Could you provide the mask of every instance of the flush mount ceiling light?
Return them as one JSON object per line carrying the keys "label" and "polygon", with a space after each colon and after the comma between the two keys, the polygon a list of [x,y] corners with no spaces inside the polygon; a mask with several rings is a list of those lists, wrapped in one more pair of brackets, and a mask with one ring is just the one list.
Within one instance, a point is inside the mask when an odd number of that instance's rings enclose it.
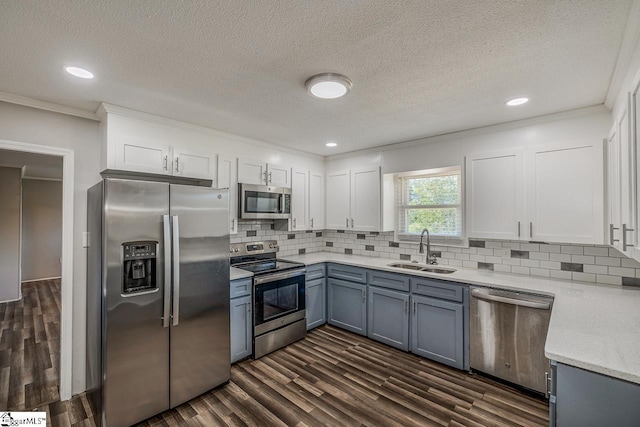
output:
{"label": "flush mount ceiling light", "polygon": [[506,105],[511,106],[516,106],[524,104],[528,102],[529,100],[528,98],[524,97],[520,98],[518,98],[512,99],[506,102]]}
{"label": "flush mount ceiling light", "polygon": [[324,144],[328,147],[336,147],[337,145],[337,143],[331,142]]}
{"label": "flush mount ceiling light", "polygon": [[352,86],[351,81],[344,75],[332,73],[322,73],[310,77],[305,83],[306,88],[310,94],[316,97],[324,99],[332,99],[339,98],[348,93]]}
{"label": "flush mount ceiling light", "polygon": [[77,77],[85,79],[90,79],[94,78],[94,74],[89,71],[82,68],[70,66],[66,66],[68,67],[65,67],[66,72],[76,77]]}

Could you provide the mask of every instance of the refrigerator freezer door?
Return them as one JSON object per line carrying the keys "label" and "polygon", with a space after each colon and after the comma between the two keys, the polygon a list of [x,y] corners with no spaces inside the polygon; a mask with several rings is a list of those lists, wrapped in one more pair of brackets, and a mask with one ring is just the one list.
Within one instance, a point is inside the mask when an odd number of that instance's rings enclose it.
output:
{"label": "refrigerator freezer door", "polygon": [[[173,298],[179,300],[179,312],[174,314],[170,335],[171,346],[170,355],[170,406],[175,407],[229,380],[230,376],[229,271],[228,191],[194,186],[171,185],[170,190],[171,217],[178,217],[179,227],[173,227],[174,233],[173,239],[178,242],[178,251],[174,250],[174,257],[178,257],[179,281],[173,283]],[[176,259],[174,259],[174,273],[176,269]]]}
{"label": "refrigerator freezer door", "polygon": [[[169,184],[163,183],[109,179],[104,182],[104,243],[103,261],[106,274],[103,284],[104,302],[103,358],[105,379],[104,388],[104,415],[108,426],[128,426],[148,418],[169,408],[169,328],[163,327],[164,265],[165,243],[163,229],[163,216],[169,214]],[[132,279],[139,280],[142,274],[148,275],[155,288],[137,292],[126,293],[123,289],[123,281],[127,275],[125,257],[139,256],[144,258],[153,255],[144,248],[154,249],[155,267],[150,269],[152,262],[146,262],[144,271],[140,270]],[[126,242],[150,242],[143,245],[122,245]],[[138,265],[143,262],[134,260]]]}

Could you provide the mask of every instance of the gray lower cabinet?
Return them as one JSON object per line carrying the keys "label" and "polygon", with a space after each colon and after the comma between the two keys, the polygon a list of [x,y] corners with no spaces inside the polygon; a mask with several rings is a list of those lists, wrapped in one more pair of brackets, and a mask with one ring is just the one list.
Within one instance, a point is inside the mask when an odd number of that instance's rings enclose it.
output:
{"label": "gray lower cabinet", "polygon": [[361,335],[367,335],[366,288],[366,284],[354,283],[329,277],[327,280],[328,293],[327,316],[327,320],[329,324],[336,326]]}
{"label": "gray lower cabinet", "polygon": [[306,281],[306,312],[307,330],[309,330],[326,323],[326,288],[325,277],[315,279]]}
{"label": "gray lower cabinet", "polygon": [[392,290],[369,286],[368,291],[368,312],[367,323],[368,337],[386,344],[403,350],[408,352],[409,346],[409,294]]}
{"label": "gray lower cabinet", "polygon": [[464,369],[464,304],[422,296],[412,295],[411,300],[412,309],[411,320],[411,342],[410,351],[426,358],[460,369]]}
{"label": "gray lower cabinet", "polygon": [[562,427],[605,426],[640,426],[640,385],[566,365],[557,362],[557,368],[552,368],[554,373],[553,377],[552,394],[550,398],[550,425]]}
{"label": "gray lower cabinet", "polygon": [[235,298],[230,300],[230,337],[231,359],[232,363],[252,355],[252,306],[251,295]]}

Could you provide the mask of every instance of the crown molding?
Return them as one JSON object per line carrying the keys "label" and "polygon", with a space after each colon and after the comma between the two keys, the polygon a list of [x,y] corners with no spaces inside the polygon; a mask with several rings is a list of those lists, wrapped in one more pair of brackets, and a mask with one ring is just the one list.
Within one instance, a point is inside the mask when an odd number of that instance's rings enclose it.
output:
{"label": "crown molding", "polygon": [[93,120],[99,120],[95,113],[88,111],[76,108],[40,100],[19,95],[0,91],[0,101],[2,101],[10,103],[29,107],[58,113],[83,118]]}
{"label": "crown molding", "polygon": [[628,72],[628,68],[632,59],[633,54],[640,39],[640,0],[634,0],[630,8],[627,23],[624,32],[622,41],[609,87],[605,99],[604,104],[608,109],[612,109],[614,105],[625,78]]}

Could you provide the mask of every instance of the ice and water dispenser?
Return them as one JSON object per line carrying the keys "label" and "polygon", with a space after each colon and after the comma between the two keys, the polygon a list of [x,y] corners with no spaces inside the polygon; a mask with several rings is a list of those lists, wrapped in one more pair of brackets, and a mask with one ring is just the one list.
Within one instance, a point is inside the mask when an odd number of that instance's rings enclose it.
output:
{"label": "ice and water dispenser", "polygon": [[152,241],[137,241],[135,242],[127,242],[122,245],[123,255],[123,272],[122,291],[123,295],[129,295],[144,292],[155,291],[158,287],[156,270],[157,264],[158,242]]}

